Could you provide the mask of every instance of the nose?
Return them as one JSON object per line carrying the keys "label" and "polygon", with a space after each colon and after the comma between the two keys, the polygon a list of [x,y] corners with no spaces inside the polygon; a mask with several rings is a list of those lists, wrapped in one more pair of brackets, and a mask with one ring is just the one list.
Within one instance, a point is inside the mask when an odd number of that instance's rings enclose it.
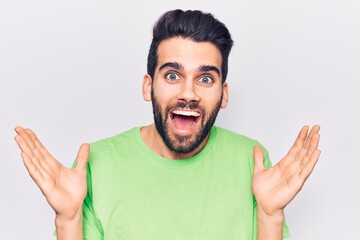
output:
{"label": "nose", "polygon": [[200,100],[200,96],[198,94],[194,81],[190,80],[185,80],[181,86],[178,96],[177,95],[178,100],[180,100],[188,102],[198,101]]}

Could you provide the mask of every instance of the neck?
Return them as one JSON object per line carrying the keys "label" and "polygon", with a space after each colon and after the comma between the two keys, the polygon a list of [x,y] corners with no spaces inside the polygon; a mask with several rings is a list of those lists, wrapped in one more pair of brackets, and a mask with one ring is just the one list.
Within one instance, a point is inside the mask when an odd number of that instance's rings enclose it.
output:
{"label": "neck", "polygon": [[183,159],[192,157],[201,151],[205,146],[209,138],[210,132],[207,136],[199,146],[193,151],[189,153],[184,154],[178,153],[176,153],[169,149],[165,144],[162,138],[158,132],[154,124],[152,124],[145,127],[141,128],[140,133],[143,140],[148,147],[154,152],[162,157],[175,160]]}

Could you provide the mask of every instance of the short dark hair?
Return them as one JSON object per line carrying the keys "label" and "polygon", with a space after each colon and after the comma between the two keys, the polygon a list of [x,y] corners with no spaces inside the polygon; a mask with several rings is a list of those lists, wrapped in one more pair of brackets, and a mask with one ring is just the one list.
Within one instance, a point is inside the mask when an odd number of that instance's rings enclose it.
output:
{"label": "short dark hair", "polygon": [[209,42],[215,45],[221,53],[222,57],[222,81],[225,82],[228,70],[228,59],[233,43],[230,33],[224,24],[215,18],[211,13],[207,13],[197,10],[190,10],[184,11],[179,9],[175,9],[164,13],[159,19],[153,27],[153,37],[148,54],[147,67],[147,71],[153,80],[158,58],[158,47],[161,41],[174,37],[181,37],[190,39],[196,42]]}

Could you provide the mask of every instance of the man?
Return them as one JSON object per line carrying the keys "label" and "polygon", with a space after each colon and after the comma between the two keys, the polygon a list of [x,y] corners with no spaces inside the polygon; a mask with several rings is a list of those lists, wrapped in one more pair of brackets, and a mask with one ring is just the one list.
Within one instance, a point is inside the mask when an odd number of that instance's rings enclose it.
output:
{"label": "man", "polygon": [[281,239],[289,235],[284,219],[284,207],[295,197],[312,171],[319,158],[319,126],[314,126],[308,135],[308,126],[303,127],[293,145],[285,157],[272,168],[265,149],[256,141],[214,126],[215,119],[220,108],[225,108],[228,102],[228,86],[226,82],[228,58],[233,42],[227,28],[210,14],[197,11],[174,10],[164,14],[154,27],[153,37],[148,56],[148,68],[143,80],[143,96],[146,101],[153,101],[154,124],[143,127],[137,127],[115,136],[90,144],[83,144],[79,150],[75,168],[66,168],[50,155],[31,130],[17,127],[15,139],[21,149],[24,163],[34,181],[39,186],[56,215],[55,222],[58,239],[214,239]]}

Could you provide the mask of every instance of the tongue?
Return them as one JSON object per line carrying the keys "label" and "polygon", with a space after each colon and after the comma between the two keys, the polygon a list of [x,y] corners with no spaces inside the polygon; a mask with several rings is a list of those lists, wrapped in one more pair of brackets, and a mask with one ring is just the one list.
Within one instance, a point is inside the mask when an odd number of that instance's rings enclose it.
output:
{"label": "tongue", "polygon": [[190,116],[174,115],[174,123],[176,128],[183,130],[189,130],[193,125],[194,121],[194,117]]}

